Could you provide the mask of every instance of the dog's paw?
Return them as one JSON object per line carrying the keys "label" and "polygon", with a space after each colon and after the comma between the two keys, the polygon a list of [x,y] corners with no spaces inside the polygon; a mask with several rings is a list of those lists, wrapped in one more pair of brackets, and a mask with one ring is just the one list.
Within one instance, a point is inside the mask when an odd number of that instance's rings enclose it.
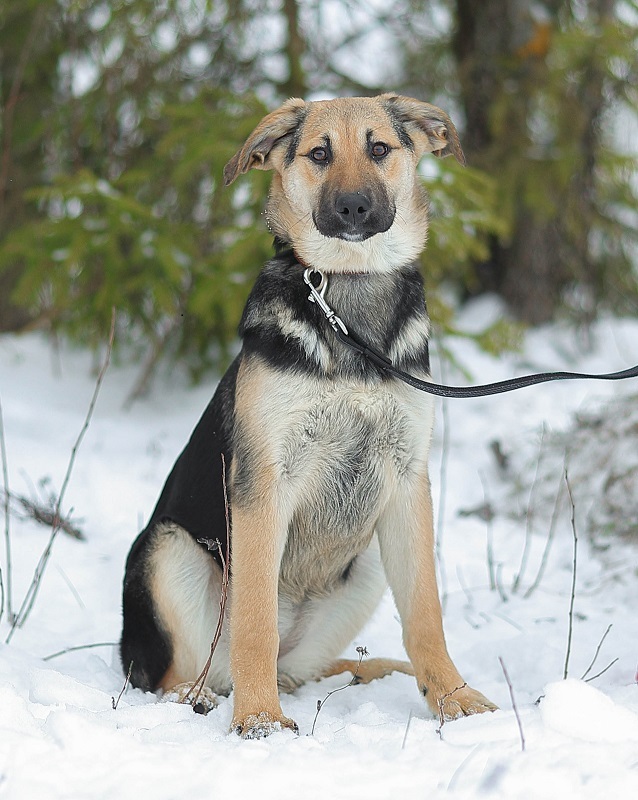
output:
{"label": "dog's paw", "polygon": [[465,716],[498,710],[498,707],[478,691],[466,685],[460,687],[441,694],[437,697],[429,696],[427,698],[431,709],[438,717],[447,720],[452,720]]}
{"label": "dog's paw", "polygon": [[245,739],[259,739],[264,738],[275,732],[290,728],[294,733],[298,733],[298,726],[294,721],[280,714],[276,716],[267,712],[261,712],[257,714],[251,714],[241,717],[235,717],[231,725],[231,731],[236,733]]}
{"label": "dog's paw", "polygon": [[218,706],[217,696],[209,687],[203,687],[199,692],[192,682],[187,682],[176,685],[162,696],[163,701],[180,703],[192,705],[194,712],[205,715]]}

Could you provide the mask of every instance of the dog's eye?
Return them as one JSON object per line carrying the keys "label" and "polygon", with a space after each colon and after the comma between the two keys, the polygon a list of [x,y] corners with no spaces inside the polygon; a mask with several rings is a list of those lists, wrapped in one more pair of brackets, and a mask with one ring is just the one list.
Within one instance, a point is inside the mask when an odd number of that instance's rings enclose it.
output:
{"label": "dog's eye", "polygon": [[310,151],[309,156],[312,160],[318,163],[326,163],[329,159],[329,153],[326,147],[317,147]]}
{"label": "dog's eye", "polygon": [[371,147],[371,154],[375,159],[380,159],[386,156],[390,152],[390,148],[387,144],[380,142],[376,142]]}

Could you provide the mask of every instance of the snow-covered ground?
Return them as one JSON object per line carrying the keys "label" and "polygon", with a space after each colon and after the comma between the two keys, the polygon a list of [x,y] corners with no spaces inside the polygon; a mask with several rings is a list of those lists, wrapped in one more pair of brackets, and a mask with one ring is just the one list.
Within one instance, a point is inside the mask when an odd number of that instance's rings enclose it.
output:
{"label": "snow-covered ground", "polygon": [[[458,797],[587,799],[638,797],[638,579],[636,549],[626,540],[607,539],[610,546],[600,553],[588,538],[584,504],[601,504],[595,447],[573,453],[578,551],[569,678],[564,682],[573,564],[573,541],[569,504],[560,506],[544,573],[531,593],[547,542],[554,503],[534,488],[534,466],[551,432],[568,428],[574,412],[595,408],[605,417],[604,399],[637,393],[638,384],[565,383],[545,385],[489,399],[447,401],[444,415],[440,406],[431,466],[436,504],[445,501],[440,530],[441,572],[448,646],[464,677],[502,707],[497,713],[440,724],[427,710],[411,678],[399,675],[341,691],[329,698],[310,737],[317,701],[345,682],[342,675],[310,685],[282,698],[284,712],[299,722],[300,736],[284,731],[261,741],[244,741],[228,733],[232,696],[206,717],[129,688],[112,710],[124,680],[113,645],[77,650],[47,660],[66,648],[118,640],[120,624],[120,587],[126,553],[143,520],[149,515],[164,479],[213,390],[213,382],[192,390],[172,374],[159,377],[151,396],[124,412],[122,405],[136,374],[130,367],[111,366],[79,454],[65,500],[87,536],[85,543],[59,535],[31,616],[7,645],[0,643],[0,798],[137,798],[260,797],[347,798]],[[44,476],[58,490],[94,388],[90,354],[65,348],[57,354],[38,336],[0,338],[0,388],[12,491],[34,497]],[[602,321],[595,326],[591,351],[580,350],[571,334],[555,325],[528,334],[523,355],[491,358],[466,341],[446,342],[478,381],[501,379],[531,369],[562,368],[605,372],[638,362],[638,321]],[[13,607],[20,606],[50,532],[31,521],[11,520]],[[400,627],[391,597],[387,595],[379,611],[346,655],[356,658],[355,646],[364,645],[372,656],[403,657]],[[465,310],[459,324],[477,328],[500,312],[492,301],[480,301]],[[617,659],[611,668],[592,682],[581,681],[608,626],[612,624],[589,678]],[[499,656],[510,674],[525,741],[524,751]],[[504,473],[489,445],[494,440],[511,462]],[[542,475],[557,491],[563,479],[560,459],[553,475]],[[0,628],[2,643],[9,632],[6,609]],[[10,572],[0,543],[5,589]],[[462,382],[447,367],[448,381]]]}

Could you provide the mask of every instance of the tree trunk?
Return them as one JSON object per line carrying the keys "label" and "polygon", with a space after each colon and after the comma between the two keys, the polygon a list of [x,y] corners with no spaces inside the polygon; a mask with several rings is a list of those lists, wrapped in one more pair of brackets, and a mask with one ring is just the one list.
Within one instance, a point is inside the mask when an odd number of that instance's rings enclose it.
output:
{"label": "tree trunk", "polygon": [[[492,238],[489,259],[475,266],[477,291],[498,291],[517,317],[534,325],[551,319],[568,286],[576,283],[594,285],[598,277],[588,249],[588,224],[595,210],[595,172],[599,141],[598,121],[605,106],[602,70],[592,61],[580,77],[576,118],[569,123],[579,147],[578,161],[566,186],[562,186],[545,206],[537,200],[532,204],[525,189],[535,169],[539,168],[530,155],[536,146],[530,123],[537,94],[548,87],[549,74],[545,62],[552,34],[571,11],[570,0],[546,0],[541,7],[521,0],[486,0],[480,4],[469,0],[456,0],[456,27],[452,47],[457,64],[466,123],[464,142],[469,164],[485,170],[501,181],[510,181],[504,193],[510,208],[504,209],[513,224],[507,241]],[[589,0],[588,11],[598,24],[613,14],[615,0]],[[558,213],[549,210],[555,203]]]}

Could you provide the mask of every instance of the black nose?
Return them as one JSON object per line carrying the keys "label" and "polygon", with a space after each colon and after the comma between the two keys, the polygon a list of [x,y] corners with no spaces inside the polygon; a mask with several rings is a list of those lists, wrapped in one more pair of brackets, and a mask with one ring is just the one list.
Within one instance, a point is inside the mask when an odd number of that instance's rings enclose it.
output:
{"label": "black nose", "polygon": [[360,192],[355,193],[345,193],[338,196],[335,202],[335,209],[340,218],[350,226],[357,228],[365,222],[370,214],[371,207],[371,203],[368,197]]}

